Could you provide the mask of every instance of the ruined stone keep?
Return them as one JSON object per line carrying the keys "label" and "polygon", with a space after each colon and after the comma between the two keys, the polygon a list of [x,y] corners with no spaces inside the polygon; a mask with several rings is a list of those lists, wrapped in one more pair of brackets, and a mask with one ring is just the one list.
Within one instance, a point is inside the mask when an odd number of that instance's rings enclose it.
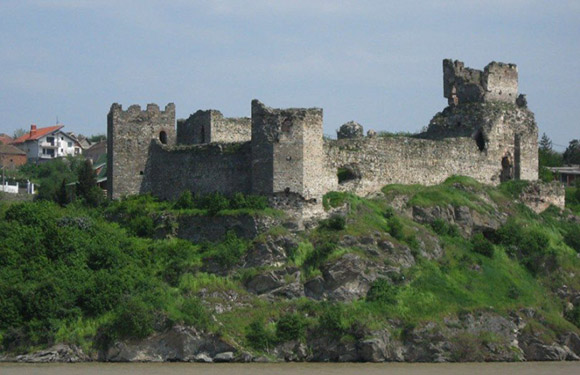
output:
{"label": "ruined stone keep", "polygon": [[252,101],[251,118],[225,118],[218,110],[198,111],[187,119],[175,121],[175,106],[169,103],[162,111],[156,104],[149,104],[145,110],[134,105],[125,110],[118,104],[113,104],[108,115],[108,193],[111,198],[140,193],[150,193],[164,199],[175,198],[186,190],[201,194],[213,192],[264,194],[273,197],[289,197],[320,206],[322,195],[329,191],[347,191],[362,195],[379,191],[385,184],[438,184],[453,174],[469,176],[483,183],[495,185],[505,180],[514,179],[536,180],[538,176],[538,157],[537,128],[533,113],[527,109],[525,98],[518,94],[518,74],[516,65],[491,62],[483,71],[467,68],[459,61],[443,60],[443,88],[450,105],[435,115],[424,132],[408,137],[382,136],[370,131],[365,138],[360,127],[352,130],[354,122],[347,125],[337,140],[323,139],[323,110],[318,108],[302,109],[271,109],[257,100]]}

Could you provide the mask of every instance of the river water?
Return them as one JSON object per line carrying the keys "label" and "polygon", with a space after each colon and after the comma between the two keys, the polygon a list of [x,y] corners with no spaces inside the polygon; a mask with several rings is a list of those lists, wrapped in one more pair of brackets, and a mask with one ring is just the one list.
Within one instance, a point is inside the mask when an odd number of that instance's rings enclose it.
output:
{"label": "river water", "polygon": [[478,363],[412,364],[400,363],[366,364],[279,363],[275,364],[205,364],[183,363],[133,363],[121,364],[99,363],[65,364],[34,364],[0,363],[0,375],[93,375],[150,375],[259,375],[296,375],[300,374],[319,375],[449,375],[461,374],[474,375],[480,374],[537,375],[544,374],[555,375],[580,374],[580,362],[528,362],[526,363]]}

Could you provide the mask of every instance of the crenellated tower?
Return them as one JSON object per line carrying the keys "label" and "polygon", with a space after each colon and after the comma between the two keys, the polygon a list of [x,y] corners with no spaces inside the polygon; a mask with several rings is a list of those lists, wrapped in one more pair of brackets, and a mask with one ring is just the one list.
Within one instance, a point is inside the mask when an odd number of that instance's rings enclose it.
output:
{"label": "crenellated tower", "polygon": [[123,110],[120,104],[114,103],[108,113],[107,122],[108,159],[107,170],[107,187],[109,198],[117,198],[127,195],[143,192],[143,182],[151,143],[157,141],[162,144],[175,145],[175,104],[169,103],[162,112],[157,104],[148,104],[146,110],[142,110],[139,105],[132,105],[127,110]]}

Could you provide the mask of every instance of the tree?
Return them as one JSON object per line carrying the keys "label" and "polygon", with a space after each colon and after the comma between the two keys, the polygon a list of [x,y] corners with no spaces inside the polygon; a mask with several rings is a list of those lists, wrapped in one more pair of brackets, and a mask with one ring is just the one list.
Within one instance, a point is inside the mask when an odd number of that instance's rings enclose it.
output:
{"label": "tree", "polygon": [[552,173],[545,167],[558,167],[563,165],[563,159],[561,154],[557,152],[552,149],[552,142],[548,136],[544,132],[539,142],[539,163],[540,175],[542,176],[542,180],[546,180],[548,181],[553,180]]}
{"label": "tree", "polygon": [[83,198],[88,205],[95,206],[99,205],[102,200],[103,196],[102,192],[97,185],[96,178],[90,159],[86,159],[83,164],[79,167],[78,172],[78,181],[76,186],[77,196]]}
{"label": "tree", "polygon": [[13,138],[16,139],[28,133],[25,129],[21,128],[17,129],[13,132]]}
{"label": "tree", "polygon": [[71,196],[67,187],[66,180],[67,179],[63,179],[59,189],[56,193],[56,200],[59,205],[63,207],[72,201]]}
{"label": "tree", "polygon": [[539,142],[539,149],[542,151],[547,152],[551,152],[552,150],[552,142],[548,136],[544,133],[543,133],[541,138]]}
{"label": "tree", "polygon": [[564,162],[567,164],[580,164],[580,140],[576,139],[570,141],[569,145],[566,149],[563,155]]}

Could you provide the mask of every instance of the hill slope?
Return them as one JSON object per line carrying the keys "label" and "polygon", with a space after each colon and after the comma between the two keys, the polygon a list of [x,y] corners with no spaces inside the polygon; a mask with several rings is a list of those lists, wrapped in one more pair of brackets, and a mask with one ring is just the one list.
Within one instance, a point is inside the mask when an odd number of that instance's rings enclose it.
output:
{"label": "hill slope", "polygon": [[[305,231],[293,232],[284,225],[284,216],[257,203],[236,205],[214,199],[196,207],[185,197],[177,202],[158,202],[147,196],[135,197],[94,210],[72,205],[63,208],[44,201],[0,206],[0,333],[5,359],[26,353],[20,360],[160,360],[209,361],[252,360],[373,361],[488,361],[577,359],[580,354],[580,245],[580,218],[553,208],[538,216],[514,199],[523,183],[512,182],[493,189],[463,177],[453,177],[436,187],[388,185],[372,200],[341,193],[328,193],[323,201],[330,217]],[[176,237],[183,216],[271,217],[274,226],[250,240],[229,232],[221,242],[193,243]]]}

